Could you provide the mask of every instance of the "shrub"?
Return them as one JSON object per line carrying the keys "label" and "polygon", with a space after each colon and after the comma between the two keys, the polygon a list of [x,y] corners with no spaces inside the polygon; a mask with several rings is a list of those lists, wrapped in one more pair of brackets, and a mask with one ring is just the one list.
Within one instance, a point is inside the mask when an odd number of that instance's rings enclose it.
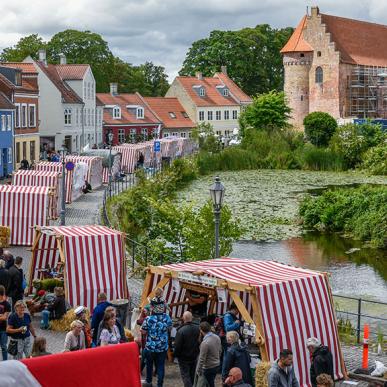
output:
{"label": "shrub", "polygon": [[320,170],[329,170],[340,171],[344,169],[344,161],[342,157],[338,154],[329,149],[325,148],[318,148],[311,144],[306,144],[305,147],[298,152],[298,159],[302,169],[319,171]]}
{"label": "shrub", "polygon": [[375,175],[387,175],[387,143],[385,142],[377,146],[371,148],[364,154],[362,168],[366,170]]}
{"label": "shrub", "polygon": [[337,127],[337,122],[332,116],[327,113],[321,112],[312,112],[305,117],[303,122],[305,130],[306,137],[313,145],[321,147],[328,145],[331,138]]}
{"label": "shrub", "polygon": [[362,124],[347,124],[339,127],[333,135],[330,146],[333,150],[341,155],[344,159],[348,168],[354,168],[362,162],[363,155],[369,148],[381,143],[384,140],[385,136],[381,130],[380,125],[368,123]]}

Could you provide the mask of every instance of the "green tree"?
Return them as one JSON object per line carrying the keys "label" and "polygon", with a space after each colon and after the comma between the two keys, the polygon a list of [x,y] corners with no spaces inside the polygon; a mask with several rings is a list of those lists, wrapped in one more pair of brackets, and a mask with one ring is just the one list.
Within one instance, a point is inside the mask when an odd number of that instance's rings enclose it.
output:
{"label": "green tree", "polygon": [[259,130],[266,130],[281,129],[287,127],[287,120],[289,119],[291,110],[287,103],[283,92],[271,91],[268,93],[259,95],[253,98],[253,103],[246,107],[245,111],[241,114],[239,119],[241,130],[241,135],[243,138],[248,130],[256,131]]}
{"label": "green tree", "polygon": [[206,76],[210,76],[219,71],[222,65],[226,65],[229,76],[249,95],[267,92],[274,89],[279,90],[283,89],[283,65],[280,51],[293,32],[293,28],[275,29],[264,23],[253,28],[246,28],[236,31],[222,31],[216,30],[211,32],[208,38],[202,39],[193,43],[186,55],[180,75],[194,75],[196,71],[200,71]]}
{"label": "green tree", "polygon": [[165,72],[165,68],[161,66],[156,66],[151,62],[147,62],[139,67],[139,71],[143,74],[144,80],[144,84],[145,88],[142,92],[143,95],[148,96],[164,96],[167,91],[169,87],[168,78]]}
{"label": "green tree", "polygon": [[0,58],[2,62],[19,62],[23,61],[26,57],[30,56],[34,59],[38,59],[38,53],[39,49],[45,48],[46,44],[41,37],[37,34],[32,34],[27,36],[20,39],[17,44],[12,47],[5,48],[2,52]]}
{"label": "green tree", "polygon": [[221,146],[220,139],[216,135],[213,127],[210,123],[202,122],[195,127],[192,131],[192,138],[197,141],[199,145],[199,149],[206,152],[217,153],[221,150]]}
{"label": "green tree", "polygon": [[315,146],[323,147],[328,145],[331,138],[337,127],[337,122],[332,116],[327,113],[323,112],[312,112],[305,117],[303,122],[307,139]]}

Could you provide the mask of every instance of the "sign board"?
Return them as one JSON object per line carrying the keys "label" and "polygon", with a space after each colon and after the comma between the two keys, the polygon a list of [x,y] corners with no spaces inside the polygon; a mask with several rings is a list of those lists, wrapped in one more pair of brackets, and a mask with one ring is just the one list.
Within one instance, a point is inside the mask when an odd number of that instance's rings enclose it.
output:
{"label": "sign board", "polygon": [[71,171],[74,169],[75,165],[73,162],[69,161],[70,162],[66,162],[65,166],[66,170]]}
{"label": "sign board", "polygon": [[222,288],[217,288],[217,298],[219,303],[225,303],[227,302],[226,289]]}
{"label": "sign board", "polygon": [[252,324],[244,323],[243,328],[243,333],[245,336],[254,337],[255,337],[256,332],[256,328],[255,324]]}
{"label": "sign board", "polygon": [[181,280],[189,281],[191,282],[209,286],[216,286],[217,284],[217,280],[218,279],[205,276],[200,276],[194,275],[190,273],[184,272],[179,272],[177,277]]}
{"label": "sign board", "polygon": [[160,141],[154,141],[154,152],[160,152],[161,150],[161,145]]}

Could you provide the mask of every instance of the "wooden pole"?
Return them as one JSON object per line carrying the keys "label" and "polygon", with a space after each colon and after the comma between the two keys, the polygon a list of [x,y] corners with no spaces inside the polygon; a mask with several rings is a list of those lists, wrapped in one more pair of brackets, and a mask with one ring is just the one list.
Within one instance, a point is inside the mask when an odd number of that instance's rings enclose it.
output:
{"label": "wooden pole", "polygon": [[146,277],[144,283],[143,290],[140,303],[141,308],[146,305],[146,302],[149,294],[151,290],[151,286],[152,274],[148,268],[147,271]]}
{"label": "wooden pole", "polygon": [[67,283],[67,277],[66,262],[64,248],[64,239],[63,235],[56,235],[57,247],[59,252],[60,258],[60,260],[63,264],[63,279],[65,295],[65,299],[69,302],[69,297]]}
{"label": "wooden pole", "polygon": [[143,308],[146,304],[147,303],[149,298],[153,298],[155,294],[157,288],[163,288],[168,284],[171,279],[171,277],[163,277],[158,283],[155,287],[149,294],[149,295],[144,297],[141,304],[141,308]]}
{"label": "wooden pole", "polygon": [[256,341],[260,348],[261,356],[262,360],[266,362],[270,361],[267,350],[266,343],[264,336],[263,323],[261,310],[260,305],[257,294],[257,289],[255,288],[251,295],[251,301],[254,315],[254,319],[256,327]]}
{"label": "wooden pole", "polygon": [[242,317],[246,322],[250,324],[254,324],[254,322],[250,314],[247,310],[243,302],[236,291],[234,290],[230,290],[229,288],[229,293],[234,302],[238,309]]}
{"label": "wooden pole", "polygon": [[35,252],[37,249],[37,247],[41,237],[41,230],[39,226],[35,226],[35,236],[33,244],[31,250],[31,258],[29,266],[29,277],[28,275],[29,281],[29,288],[28,286],[29,294],[30,292],[31,294],[33,285],[32,284],[34,275],[35,267]]}

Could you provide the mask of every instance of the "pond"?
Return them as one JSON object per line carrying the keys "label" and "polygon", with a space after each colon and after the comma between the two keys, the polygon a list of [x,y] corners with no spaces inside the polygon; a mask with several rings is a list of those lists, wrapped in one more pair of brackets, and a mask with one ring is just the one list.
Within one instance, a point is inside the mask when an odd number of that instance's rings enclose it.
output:
{"label": "pond", "polygon": [[[309,192],[314,194],[325,187],[360,184],[387,184],[387,178],[374,176],[370,177],[356,173],[310,172],[305,171],[257,170],[253,171],[226,172],[218,174],[226,189],[225,203],[229,205],[234,215],[239,218],[242,226],[245,230],[242,241],[235,243],[231,256],[254,259],[273,260],[331,273],[331,282],[334,293],[355,297],[361,297],[381,301],[387,301],[387,251],[364,248],[361,242],[345,239],[337,235],[323,235],[316,233],[305,233],[299,223],[298,208],[300,200]],[[209,198],[208,188],[213,183],[213,176],[208,176],[195,181],[179,194],[179,200],[188,200],[199,206]]]}

